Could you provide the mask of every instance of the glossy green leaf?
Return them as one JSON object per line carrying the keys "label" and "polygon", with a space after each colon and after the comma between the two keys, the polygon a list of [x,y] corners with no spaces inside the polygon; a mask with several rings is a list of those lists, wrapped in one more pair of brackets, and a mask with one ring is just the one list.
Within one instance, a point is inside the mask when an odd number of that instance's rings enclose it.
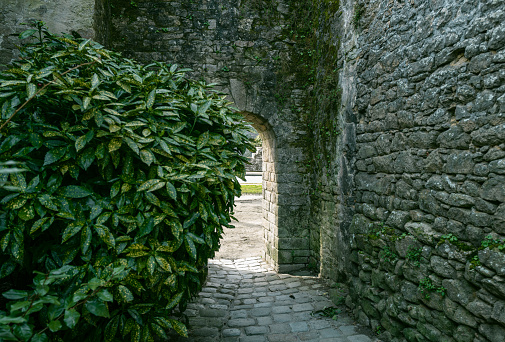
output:
{"label": "glossy green leaf", "polygon": [[177,193],[176,189],[172,183],[168,182],[166,182],[166,186],[169,196],[174,200],[178,199],[177,198]]}
{"label": "glossy green leaf", "polygon": [[28,29],[19,34],[19,39],[25,39],[33,35],[38,31],[35,29]]}
{"label": "glossy green leaf", "polygon": [[113,300],[113,296],[107,289],[103,289],[97,293],[97,297],[103,301],[106,302],[112,302]]}
{"label": "glossy green leaf", "polygon": [[187,236],[186,236],[184,240],[184,245],[185,243],[186,250],[190,257],[194,260],[196,260],[197,254],[197,250],[195,245],[192,239]]}
{"label": "glossy green leaf", "polygon": [[150,165],[154,162],[155,158],[152,152],[146,149],[142,149],[144,150],[140,150],[140,155],[141,159],[145,164]]}
{"label": "glossy green leaf", "polygon": [[105,342],[113,342],[118,329],[119,323],[119,316],[117,316],[108,322],[108,323],[105,328],[104,334],[104,338]]}
{"label": "glossy green leaf", "polygon": [[109,312],[109,311],[106,304],[102,301],[98,299],[94,299],[86,302],[85,305],[86,309],[91,313],[96,316],[108,318],[110,317]]}
{"label": "glossy green leaf", "polygon": [[26,90],[27,94],[27,98],[32,98],[35,94],[37,90],[36,84],[30,83],[28,85],[27,83]]}
{"label": "glossy green leaf", "polygon": [[66,147],[61,147],[50,150],[45,156],[44,161],[44,166],[47,165],[52,164],[61,159],[64,155],[66,151]]}
{"label": "glossy green leaf", "polygon": [[81,198],[89,196],[93,194],[93,192],[81,186],[71,185],[62,188],[62,195],[66,197],[75,199],[76,198]]}
{"label": "glossy green leaf", "polygon": [[172,272],[171,266],[170,265],[167,260],[159,256],[156,256],[155,258],[157,262],[163,269],[164,270],[168,272]]}
{"label": "glossy green leaf", "polygon": [[157,266],[156,258],[154,256],[150,256],[147,261],[147,268],[150,274],[153,275],[155,270],[156,270],[156,264]]}
{"label": "glossy green leaf", "polygon": [[62,243],[64,243],[67,241],[76,234],[80,232],[83,226],[82,224],[72,223],[65,228],[65,229],[62,235]]}
{"label": "glossy green leaf", "polygon": [[122,138],[113,138],[109,143],[108,147],[108,151],[111,152],[118,150],[119,150],[122,144]]}
{"label": "glossy green leaf", "polygon": [[146,105],[146,107],[150,109],[153,105],[155,101],[156,93],[156,89],[153,89],[149,94],[147,98]]}
{"label": "glossy green leaf", "polygon": [[184,337],[188,337],[188,331],[186,326],[181,322],[176,320],[170,319],[169,321],[173,327],[173,328],[179,335]]}
{"label": "glossy green leaf", "polygon": [[128,302],[130,302],[134,300],[134,296],[130,290],[125,286],[121,285],[119,285],[118,288],[118,292],[120,295],[123,301]]}
{"label": "glossy green leaf", "polygon": [[62,327],[62,323],[58,320],[54,320],[50,322],[47,325],[50,331],[55,332],[59,331]]}
{"label": "glossy green leaf", "polygon": [[144,191],[148,190],[157,185],[162,182],[161,181],[160,179],[151,179],[141,184],[137,190],[138,191]]}
{"label": "glossy green leaf", "polygon": [[17,300],[25,298],[28,296],[28,292],[26,291],[16,290],[12,290],[12,289],[8,291],[3,293],[2,292],[2,296],[10,300]]}
{"label": "glossy green leaf", "polygon": [[29,325],[25,323],[26,324],[19,324],[14,326],[13,331],[14,335],[21,339],[21,340],[28,341],[33,334],[33,331],[31,325]]}
{"label": "glossy green leaf", "polygon": [[44,333],[36,333],[38,334],[34,335],[30,341],[31,342],[48,342],[49,340],[46,334]]}
{"label": "glossy green leaf", "polygon": [[190,216],[192,217],[190,217],[184,221],[183,228],[185,229],[189,227],[195,223],[196,221],[200,216],[201,215],[197,212],[194,213]]}
{"label": "glossy green leaf", "polygon": [[91,244],[92,238],[92,234],[91,230],[89,226],[85,226],[83,230],[82,228],[81,235],[81,251],[84,256],[87,252]]}
{"label": "glossy green leaf", "polygon": [[64,317],[64,321],[67,327],[71,329],[73,329],[77,324],[81,315],[80,314],[79,312],[74,309],[69,309],[65,311]]}

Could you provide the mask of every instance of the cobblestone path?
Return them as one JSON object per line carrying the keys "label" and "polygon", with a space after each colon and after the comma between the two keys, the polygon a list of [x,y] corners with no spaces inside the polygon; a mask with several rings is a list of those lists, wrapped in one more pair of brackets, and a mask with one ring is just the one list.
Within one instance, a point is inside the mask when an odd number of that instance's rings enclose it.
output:
{"label": "cobblestone path", "polygon": [[334,306],[327,296],[324,285],[317,278],[310,276],[296,276],[276,273],[260,258],[234,260],[209,260],[209,279],[196,301],[188,305],[186,312],[190,320],[190,331],[188,339],[171,335],[170,341],[221,342],[271,342],[284,341],[288,342],[301,341],[336,342],[377,342],[377,339],[361,332],[352,319],[344,313],[340,313],[337,320],[312,314],[316,311]]}

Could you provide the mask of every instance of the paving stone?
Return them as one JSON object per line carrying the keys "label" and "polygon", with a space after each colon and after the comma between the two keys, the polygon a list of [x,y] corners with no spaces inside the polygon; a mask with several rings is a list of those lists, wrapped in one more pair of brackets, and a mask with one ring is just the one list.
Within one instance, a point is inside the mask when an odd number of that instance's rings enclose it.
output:
{"label": "paving stone", "polygon": [[292,308],[294,312],[305,311],[311,311],[315,308],[309,303],[305,303],[303,304],[299,304],[293,305],[293,308]]}
{"label": "paving stone", "polygon": [[[300,277],[282,274],[278,275],[268,269],[260,259],[237,261],[223,261],[210,265],[207,285],[195,302],[189,304],[186,313],[190,318],[191,329],[189,333],[191,342],[293,342],[297,341],[310,342],[374,342],[378,340],[356,332],[354,322],[351,318],[343,314],[336,321],[311,315],[313,311],[333,305],[325,294],[325,288],[319,283],[317,278]],[[187,340],[178,336],[170,337],[171,342],[187,342]],[[225,268],[225,272],[219,268]]]}
{"label": "paving stone", "polygon": [[267,326],[249,326],[251,327],[246,327],[245,330],[246,335],[260,335],[265,334],[269,331]]}
{"label": "paving stone", "polygon": [[298,338],[302,341],[309,341],[314,340],[319,338],[319,333],[316,331],[309,331],[305,332],[301,332],[297,334]]}
{"label": "paving stone", "polygon": [[291,328],[289,324],[287,323],[276,323],[278,324],[273,324],[269,326],[270,330],[272,333],[281,334],[289,333],[291,332]]}
{"label": "paving stone", "polygon": [[296,333],[297,332],[304,332],[309,330],[308,324],[305,322],[291,322],[290,325],[292,332]]}
{"label": "paving stone", "polygon": [[347,325],[349,326],[343,326],[339,327],[339,330],[345,335],[351,335],[356,333],[356,331],[355,326],[351,326]]}
{"label": "paving stone", "polygon": [[202,327],[200,328],[199,328],[192,330],[192,334],[195,336],[208,336],[206,337],[218,336],[219,334],[219,329],[216,327],[213,328],[209,327]]}
{"label": "paving stone", "polygon": [[292,342],[297,340],[297,338],[295,334],[270,334],[268,337],[269,342]]}
{"label": "paving stone", "polygon": [[275,306],[272,308],[272,312],[277,314],[284,313],[288,313],[292,311],[292,308],[289,306]]}
{"label": "paving stone", "polygon": [[256,318],[258,326],[259,325],[269,325],[273,324],[273,318],[270,316],[266,316],[264,317],[258,317]]}
{"label": "paving stone", "polygon": [[228,326],[233,327],[244,327],[253,325],[257,322],[254,319],[250,318],[240,318],[236,319],[230,319],[228,322]]}
{"label": "paving stone", "polygon": [[243,318],[247,318],[247,311],[245,310],[235,310],[230,312],[230,318],[232,319]]}
{"label": "paving stone", "polygon": [[326,320],[319,319],[317,320],[313,320],[309,322],[309,325],[311,329],[318,330],[322,329],[327,328],[330,326],[330,322]]}
{"label": "paving stone", "polygon": [[268,307],[266,308],[257,308],[250,310],[250,316],[255,317],[267,316],[268,315],[272,312],[272,309]]}
{"label": "paving stone", "polygon": [[289,314],[274,314],[273,317],[274,321],[280,323],[284,322],[288,322],[292,321],[292,316]]}
{"label": "paving stone", "polygon": [[227,310],[218,309],[214,309],[208,308],[209,309],[202,308],[204,309],[200,309],[199,312],[201,317],[223,317],[227,315]]}
{"label": "paving stone", "polygon": [[222,334],[223,337],[240,336],[241,334],[241,330],[236,328],[233,328],[229,329],[223,329]]}
{"label": "paving stone", "polygon": [[323,338],[329,338],[344,337],[344,335],[339,330],[332,328],[328,328],[320,330],[319,329],[320,335]]}
{"label": "paving stone", "polygon": [[274,301],[274,298],[270,297],[260,297],[259,296],[258,301],[263,302],[270,302]]}

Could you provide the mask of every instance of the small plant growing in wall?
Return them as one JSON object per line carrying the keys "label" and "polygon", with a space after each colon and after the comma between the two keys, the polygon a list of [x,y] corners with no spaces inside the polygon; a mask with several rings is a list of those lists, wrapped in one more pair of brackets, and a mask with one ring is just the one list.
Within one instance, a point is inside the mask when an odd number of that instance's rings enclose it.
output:
{"label": "small plant growing in wall", "polygon": [[365,9],[364,5],[357,3],[356,4],[354,8],[354,14],[352,22],[353,22],[353,26],[358,29],[359,23],[365,11]]}
{"label": "small plant growing in wall", "polygon": [[505,241],[496,239],[491,235],[488,235],[481,243],[482,248],[488,248],[492,249],[495,248],[501,251],[505,251]]}
{"label": "small plant growing in wall", "polygon": [[442,286],[438,287],[434,285],[429,277],[426,277],[421,280],[419,284],[419,288],[421,291],[425,299],[429,299],[431,298],[430,293],[433,292],[439,293],[442,297],[445,296],[446,288]]}
{"label": "small plant growing in wall", "polygon": [[385,246],[380,253],[380,258],[390,263],[394,263],[398,258],[397,254],[392,251],[389,246]]}
{"label": "small plant growing in wall", "polygon": [[416,248],[413,246],[409,246],[408,251],[407,249],[406,259],[413,265],[419,267],[420,265],[420,261],[422,249],[420,248]]}

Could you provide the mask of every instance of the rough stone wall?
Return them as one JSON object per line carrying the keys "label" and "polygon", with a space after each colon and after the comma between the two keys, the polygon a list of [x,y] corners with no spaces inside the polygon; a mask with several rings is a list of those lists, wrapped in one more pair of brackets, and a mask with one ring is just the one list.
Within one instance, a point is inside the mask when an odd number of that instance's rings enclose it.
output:
{"label": "rough stone wall", "polygon": [[304,149],[296,144],[305,136],[304,123],[292,109],[302,96],[303,90],[296,88],[291,80],[296,68],[289,68],[292,42],[285,32],[285,24],[290,15],[290,2],[282,0],[271,1],[257,0],[250,1],[226,0],[172,1],[149,0],[128,1],[110,0],[110,20],[108,46],[146,63],[163,61],[192,69],[191,77],[218,84],[218,88],[228,95],[242,113],[253,122],[253,126],[261,133],[264,142],[263,151],[264,222],[267,259],[285,271],[302,267],[308,263],[309,251],[308,207],[302,170],[294,161],[304,160]]}
{"label": "rough stone wall", "polygon": [[369,324],[387,340],[406,341],[498,341],[505,341],[505,142],[505,2],[496,0],[385,1],[361,1],[365,12],[357,15],[359,7],[345,7],[357,17],[355,70],[356,100],[352,110],[357,117],[356,134],[357,147],[354,197],[356,201],[351,233],[352,254],[346,268],[350,275],[351,295],[348,301],[362,322]]}
{"label": "rough stone wall", "polygon": [[28,28],[21,23],[27,23],[31,19],[35,19],[44,21],[52,32],[59,33],[63,32],[67,33],[74,31],[86,38],[95,38],[94,20],[93,18],[95,11],[95,0],[79,0],[57,1],[59,2],[44,0],[1,0],[0,7],[0,65],[9,63],[12,59],[16,57],[16,47],[19,43],[17,35]]}
{"label": "rough stone wall", "polygon": [[283,271],[298,268],[310,261],[324,277],[351,285],[347,302],[361,321],[376,330],[384,340],[411,341],[503,342],[505,334],[505,62],[505,5],[502,0],[268,0],[121,1],[117,0],[68,1],[63,4],[39,0],[4,0],[0,8],[0,63],[6,63],[14,57],[12,33],[21,31],[20,23],[30,18],[43,19],[54,32],[74,30],[145,62],[164,61],[192,68],[192,76],[216,83],[263,136],[264,220],[267,259]]}

